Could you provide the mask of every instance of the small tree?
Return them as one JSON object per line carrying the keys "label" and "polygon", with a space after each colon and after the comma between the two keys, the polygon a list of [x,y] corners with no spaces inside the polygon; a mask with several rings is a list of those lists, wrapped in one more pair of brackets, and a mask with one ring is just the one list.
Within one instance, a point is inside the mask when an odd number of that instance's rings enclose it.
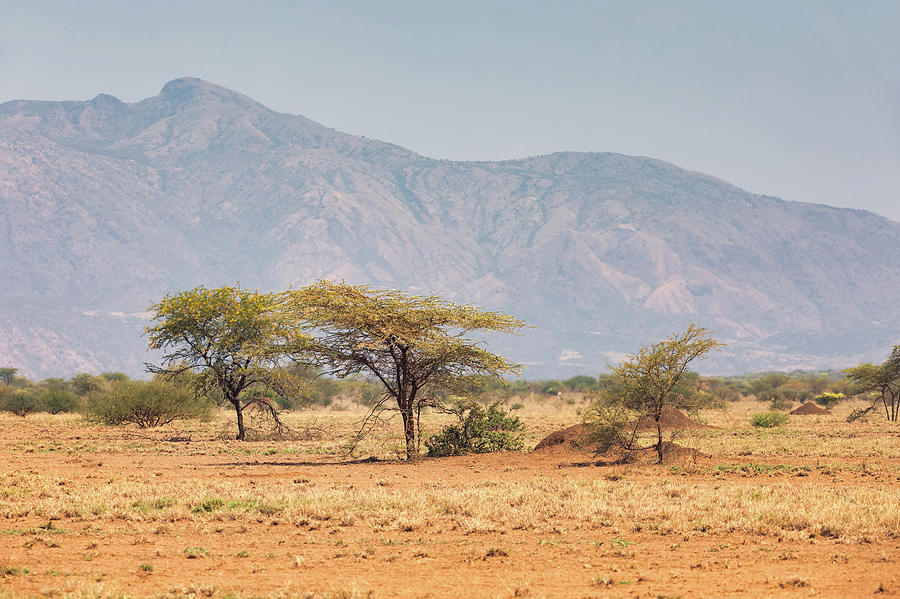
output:
{"label": "small tree", "polygon": [[884,408],[886,417],[891,421],[896,421],[900,415],[900,346],[895,346],[889,358],[882,364],[865,363],[845,370],[845,375],[851,384],[850,395],[870,395],[875,397],[871,409],[880,401]]}
{"label": "small tree", "polygon": [[11,386],[19,369],[10,367],[0,367],[0,382],[7,386]]}
{"label": "small tree", "polygon": [[824,392],[815,396],[814,401],[825,408],[830,409],[842,401],[846,399],[846,396],[842,393]]}
{"label": "small tree", "polygon": [[238,431],[236,439],[246,439],[243,411],[251,402],[258,406],[258,399],[244,400],[242,393],[255,385],[277,386],[285,381],[278,367],[284,346],[290,346],[294,352],[299,351],[303,334],[288,321],[279,319],[273,310],[273,296],[227,286],[216,289],[201,287],[169,296],[150,308],[156,323],[147,328],[150,348],[164,351],[162,366],[147,365],[150,372],[175,377],[190,370],[202,376],[193,378],[196,392],[205,396],[216,390],[235,409]]}
{"label": "small tree", "polygon": [[402,417],[407,459],[415,459],[418,454],[420,409],[432,402],[436,390],[454,390],[480,376],[498,378],[517,369],[517,365],[482,348],[480,343],[467,336],[476,331],[512,332],[523,326],[523,322],[515,317],[470,306],[454,304],[433,296],[420,297],[393,290],[377,290],[367,287],[322,281],[316,284],[281,295],[281,307],[288,319],[305,323],[312,331],[314,341],[302,350],[309,351],[315,364],[331,374],[341,377],[364,373],[374,376],[384,387],[384,393],[369,415],[374,416],[388,399],[395,401]]}
{"label": "small tree", "polygon": [[106,382],[104,379],[95,376],[88,373],[79,373],[72,376],[68,382],[68,387],[76,394],[80,396],[88,396],[95,392],[100,390]]}
{"label": "small tree", "polygon": [[664,450],[661,418],[665,407],[680,409],[692,409],[698,407],[705,396],[698,388],[699,378],[686,376],[688,364],[723,345],[714,339],[707,329],[691,324],[685,332],[674,334],[666,340],[643,348],[618,367],[613,367],[612,380],[607,382],[594,396],[594,402],[584,421],[593,432],[594,438],[610,444],[617,443],[630,448],[636,438],[639,423],[648,419],[655,424],[658,463],[662,463]]}

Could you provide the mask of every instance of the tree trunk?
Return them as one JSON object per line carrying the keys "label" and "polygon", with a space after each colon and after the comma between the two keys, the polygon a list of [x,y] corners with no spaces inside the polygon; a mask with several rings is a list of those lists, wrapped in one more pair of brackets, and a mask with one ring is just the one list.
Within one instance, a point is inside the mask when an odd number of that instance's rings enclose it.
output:
{"label": "tree trunk", "polygon": [[242,407],[239,399],[235,399],[231,401],[235,409],[237,419],[238,433],[235,440],[245,441],[245,430],[243,418]]}
{"label": "tree trunk", "polygon": [[416,445],[415,422],[412,405],[404,406],[401,410],[403,420],[407,459],[409,461],[413,461],[418,457],[418,453]]}
{"label": "tree trunk", "polygon": [[656,414],[657,441],[656,447],[658,458],[658,464],[663,464],[663,438],[660,420],[661,414]]}

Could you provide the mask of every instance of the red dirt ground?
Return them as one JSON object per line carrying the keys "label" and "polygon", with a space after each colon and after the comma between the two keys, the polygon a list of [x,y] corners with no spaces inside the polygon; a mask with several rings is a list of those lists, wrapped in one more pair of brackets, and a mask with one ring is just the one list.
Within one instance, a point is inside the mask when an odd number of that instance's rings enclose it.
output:
{"label": "red dirt ground", "polygon": [[[514,529],[469,534],[461,530],[436,530],[429,524],[414,530],[381,531],[365,519],[343,527],[327,522],[315,527],[286,523],[275,517],[261,517],[250,522],[178,521],[166,524],[163,534],[158,523],[123,520],[98,524],[78,515],[53,521],[53,527],[75,532],[68,535],[23,535],[12,532],[47,525],[45,519],[15,513],[0,524],[0,566],[28,568],[29,574],[11,572],[0,579],[0,596],[57,596],[89,590],[140,597],[286,596],[459,597],[827,597],[897,596],[900,586],[896,565],[900,544],[896,538],[880,543],[838,541],[817,537],[796,540],[739,533],[670,535],[640,532],[632,521],[613,522],[599,530],[578,529],[574,515],[556,515],[556,536]],[[54,435],[71,440],[84,432],[26,429],[4,432],[1,472],[26,472],[55,477],[72,493],[85,492],[110,480],[195,480],[222,479],[248,486],[302,479],[318,486],[356,486],[360,488],[424,489],[436,479],[463,486],[495,480],[611,480],[627,472],[620,466],[595,466],[591,456],[560,446],[550,451],[424,460],[418,463],[388,462],[336,463],[334,458],[204,455],[201,450],[223,442],[212,440],[178,444],[185,451],[154,455],[130,449],[127,435],[112,441],[116,450],[105,454],[51,453],[12,453],[10,441],[30,437],[52,440]],[[650,486],[667,477],[700,481],[704,475],[674,475],[667,467],[631,466],[626,475]],[[859,485],[863,480],[850,474],[826,475],[815,473],[795,480],[798,485]],[[194,560],[185,558],[185,546],[203,546],[207,554]],[[152,571],[141,571],[141,564],[152,564]]]}

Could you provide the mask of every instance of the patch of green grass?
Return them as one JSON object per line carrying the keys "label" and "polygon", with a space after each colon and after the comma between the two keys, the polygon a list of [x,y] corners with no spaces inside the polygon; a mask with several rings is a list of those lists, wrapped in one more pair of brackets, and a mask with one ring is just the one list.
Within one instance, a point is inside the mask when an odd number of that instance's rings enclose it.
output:
{"label": "patch of green grass", "polygon": [[217,497],[207,498],[192,507],[190,511],[197,514],[210,513],[221,510],[232,511],[258,512],[264,515],[272,515],[280,513],[284,510],[284,506],[268,503],[261,503],[253,499],[235,500],[227,501]]}
{"label": "patch of green grass", "polygon": [[189,559],[195,559],[203,557],[207,554],[207,550],[202,547],[186,547],[184,551],[185,557]]}
{"label": "patch of green grass", "polygon": [[795,473],[800,472],[810,472],[809,466],[798,466],[783,464],[766,464],[750,463],[739,465],[717,465],[714,469],[718,472],[739,472],[749,474]]}
{"label": "patch of green grass", "polygon": [[766,412],[764,413],[758,413],[751,416],[750,422],[752,426],[760,428],[773,428],[778,427],[784,424],[788,421],[789,417],[787,414],[776,412]]}
{"label": "patch of green grass", "polygon": [[152,511],[161,511],[177,503],[174,499],[166,497],[160,497],[150,501],[144,500],[137,500],[132,503],[131,507],[145,514],[149,513]]}

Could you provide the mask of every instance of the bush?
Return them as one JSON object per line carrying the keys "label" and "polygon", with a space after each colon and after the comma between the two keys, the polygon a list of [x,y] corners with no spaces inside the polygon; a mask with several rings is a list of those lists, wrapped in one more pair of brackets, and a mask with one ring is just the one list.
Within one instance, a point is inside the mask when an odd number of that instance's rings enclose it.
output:
{"label": "bush", "polygon": [[0,396],[0,410],[9,412],[24,417],[28,414],[36,412],[40,410],[39,401],[35,394],[29,390],[15,390]]}
{"label": "bush", "polygon": [[757,413],[752,416],[750,421],[753,427],[772,428],[782,425],[788,421],[789,417],[787,414],[775,412],[769,412],[765,413]]}
{"label": "bush", "polygon": [[846,399],[846,396],[842,393],[825,392],[818,395],[814,398],[815,402],[827,409],[831,409],[836,404]]}
{"label": "bush", "polygon": [[565,391],[566,387],[561,381],[555,380],[548,380],[543,383],[540,389],[540,393],[547,395],[557,395]]}
{"label": "bush", "polygon": [[123,381],[112,384],[89,399],[87,407],[88,416],[93,420],[109,425],[136,424],[142,428],[161,426],[177,419],[208,418],[212,409],[212,403],[205,397],[199,398],[188,390],[162,381]]}
{"label": "bush", "polygon": [[579,375],[570,378],[563,381],[564,385],[571,391],[583,393],[589,391],[598,389],[598,383],[596,379],[590,376],[583,375]]}
{"label": "bush", "polygon": [[71,392],[64,389],[53,388],[42,391],[38,394],[37,399],[40,410],[52,414],[75,412],[79,410],[80,406],[80,402],[77,396]]}
{"label": "bush", "polygon": [[517,417],[510,415],[499,406],[499,402],[495,402],[486,409],[473,401],[460,405],[457,412],[460,417],[460,423],[445,427],[440,433],[429,438],[426,442],[428,456],[439,457],[503,451],[516,451],[521,449],[523,444],[521,436],[523,426]]}

